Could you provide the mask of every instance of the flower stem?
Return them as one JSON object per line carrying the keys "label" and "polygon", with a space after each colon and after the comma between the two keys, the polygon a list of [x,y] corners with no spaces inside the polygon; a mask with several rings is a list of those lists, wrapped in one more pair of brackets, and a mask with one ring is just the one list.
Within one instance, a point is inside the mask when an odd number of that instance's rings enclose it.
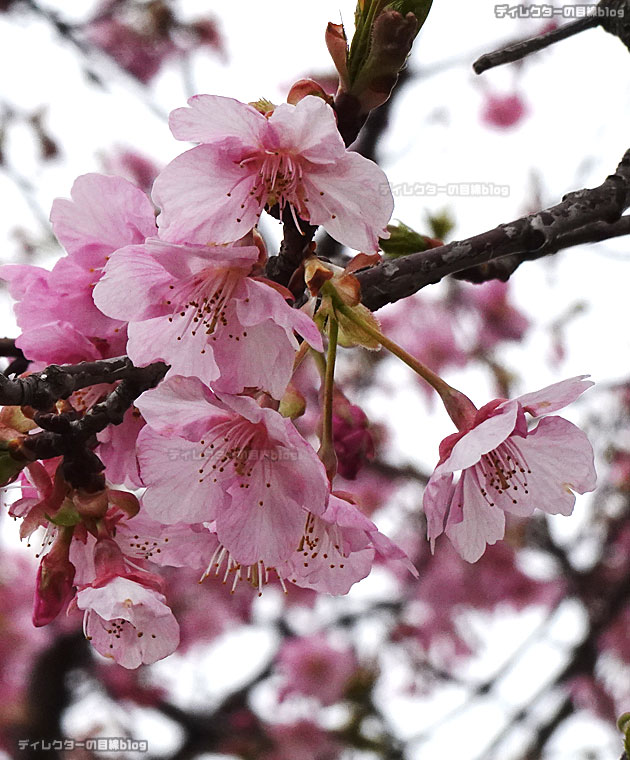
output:
{"label": "flower stem", "polygon": [[336,358],[338,337],[338,321],[331,317],[328,321],[328,345],[324,379],[323,406],[323,417],[321,443],[318,454],[325,466],[331,483],[336,473],[337,461],[333,440],[333,418],[334,380],[334,374]]}
{"label": "flower stem", "polygon": [[360,327],[364,332],[377,341],[385,348],[406,364],[428,383],[440,396],[449,415],[459,430],[467,429],[471,424],[477,410],[474,404],[467,396],[451,386],[438,375],[374,327],[361,319],[360,315],[356,313],[339,299],[336,297],[334,306],[337,311]]}

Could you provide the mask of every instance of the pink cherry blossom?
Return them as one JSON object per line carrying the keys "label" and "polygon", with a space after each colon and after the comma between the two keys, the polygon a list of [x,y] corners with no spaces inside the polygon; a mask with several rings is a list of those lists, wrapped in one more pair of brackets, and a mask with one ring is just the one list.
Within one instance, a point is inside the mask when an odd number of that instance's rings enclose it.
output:
{"label": "pink cherry blossom", "polygon": [[304,313],[289,306],[281,293],[270,284],[248,276],[258,261],[259,249],[253,245],[228,247],[182,246],[151,239],[143,245],[124,248],[113,255],[105,268],[105,274],[94,290],[94,300],[103,313],[129,322],[128,355],[139,366],[162,359],[170,365],[170,375],[197,376],[217,389],[237,394],[248,387],[262,387],[278,399],[283,395],[291,375],[297,344],[294,329],[320,351],[322,347],[321,336],[313,321]]}
{"label": "pink cherry blossom", "polygon": [[[142,501],[149,515],[163,523],[215,521],[218,540],[235,562],[247,566],[260,563],[272,568],[282,561],[298,546],[307,512],[320,514],[326,507],[328,485],[324,468],[312,448],[297,432],[291,422],[272,409],[262,408],[251,398],[214,394],[197,379],[177,376],[162,382],[158,388],[145,393],[136,401],[149,425],[139,436],[138,453],[142,479],[147,488]],[[186,493],[186,500],[174,498],[176,493]]]}
{"label": "pink cherry blossom", "polygon": [[324,705],[330,705],[343,698],[345,690],[351,677],[357,668],[357,662],[352,650],[347,648],[342,649],[332,646],[322,634],[313,636],[294,638],[284,642],[278,656],[278,666],[285,679],[285,683],[280,692],[281,699],[290,694],[298,694],[315,697]]}
{"label": "pink cherry blossom", "polygon": [[88,586],[79,591],[76,598],[77,607],[85,611],[84,630],[86,636],[98,652],[127,668],[135,668],[142,664],[150,664],[169,655],[176,649],[179,642],[179,627],[163,595],[156,590],[122,576],[117,576],[102,586]]}
{"label": "pink cherry blossom", "polygon": [[97,309],[92,299],[92,291],[110,254],[118,248],[142,241],[156,230],[153,206],[145,194],[132,184],[121,178],[96,174],[86,174],[76,179],[71,192],[71,200],[59,199],[54,201],[51,213],[53,231],[68,253],[57,262],[51,271],[27,265],[6,265],[0,268],[0,277],[8,281],[12,297],[16,300],[15,313],[22,332],[16,342],[28,358],[44,364],[57,363],[73,363],[122,355],[125,349],[126,337],[124,322],[110,318]]}
{"label": "pink cherry blossom", "polygon": [[516,308],[509,301],[509,283],[495,280],[485,283],[468,287],[464,292],[464,296],[468,303],[478,311],[481,321],[477,339],[480,348],[485,351],[493,349],[499,342],[507,340],[518,341],[522,339],[529,325],[529,320]]}
{"label": "pink cherry blossom", "polygon": [[337,129],[334,111],[320,98],[308,95],[296,105],[281,104],[267,117],[251,106],[229,98],[199,94],[188,101],[190,107],[175,110],[170,116],[170,125],[176,139],[202,143],[174,159],[159,175],[154,185],[153,198],[162,211],[158,220],[161,238],[178,243],[224,243],[236,240],[255,226],[265,205],[289,206],[295,214],[315,225],[322,225],[333,238],[350,247],[370,252],[378,251],[378,237],[388,237],[386,227],[393,209],[393,199],[385,174],[372,161],[346,149]]}
{"label": "pink cherry blossom", "polygon": [[33,624],[37,627],[46,625],[56,618],[59,613],[66,608],[74,594],[74,585],[75,569],[69,559],[68,552],[73,532],[64,527],[58,530],[52,546],[42,559],[37,574],[33,614]]}
{"label": "pink cherry blossom", "polygon": [[518,124],[527,114],[529,109],[523,98],[519,94],[503,95],[498,95],[488,94],[484,104],[481,117],[483,122],[488,126],[500,129],[508,129]]}
{"label": "pink cherry blossom", "polygon": [[463,366],[467,360],[467,356],[460,346],[456,336],[456,321],[453,310],[446,307],[443,302],[420,296],[413,296],[385,308],[380,318],[383,331],[391,338],[437,373],[450,366]]}
{"label": "pink cherry blossom", "polygon": [[404,552],[378,530],[376,526],[350,501],[348,495],[340,493],[330,495],[327,509],[322,515],[308,514],[302,536],[295,550],[286,562],[276,569],[279,575],[299,586],[315,589],[320,592],[336,595],[346,594],[354,584],[368,575],[372,567],[376,552],[388,561],[400,563],[417,577],[417,572]]}
{"label": "pink cherry blossom", "polygon": [[154,30],[148,30],[144,33],[130,25],[114,17],[107,17],[91,23],[86,28],[86,33],[91,42],[113,58],[118,64],[141,82],[147,84],[156,76],[165,61],[177,53],[177,48],[168,36],[161,36]]}
{"label": "pink cherry blossom", "polygon": [[[596,480],[592,448],[584,433],[562,417],[544,417],[533,430],[528,428],[524,412],[536,417],[553,412],[569,404],[593,384],[580,376],[550,386],[534,393],[526,394],[512,401],[495,400],[480,409],[466,428],[441,441],[440,460],[425,489],[424,506],[428,524],[428,536],[433,546],[437,537],[444,531],[464,560],[474,562],[483,554],[486,544],[492,544],[503,537],[505,528],[505,512],[528,517],[536,507],[550,514],[571,514],[575,501],[574,492],[583,493],[594,490]],[[456,471],[462,471],[458,481],[453,482]]]}

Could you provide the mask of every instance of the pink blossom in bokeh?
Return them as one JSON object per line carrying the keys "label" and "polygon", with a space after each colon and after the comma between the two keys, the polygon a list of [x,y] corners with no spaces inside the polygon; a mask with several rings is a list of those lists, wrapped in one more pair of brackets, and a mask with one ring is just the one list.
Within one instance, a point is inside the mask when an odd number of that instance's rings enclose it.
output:
{"label": "pink blossom in bokeh", "polygon": [[518,94],[504,95],[499,95],[487,93],[485,99],[482,110],[481,117],[483,123],[488,126],[499,129],[508,129],[519,124],[529,112],[529,108],[522,96]]}
{"label": "pink blossom in bokeh", "polygon": [[292,638],[283,642],[278,657],[278,667],[284,678],[284,684],[280,692],[280,699],[292,694],[316,697],[324,705],[330,705],[342,699],[349,681],[357,667],[356,657],[350,648],[338,648],[331,645],[322,634],[313,636]]}

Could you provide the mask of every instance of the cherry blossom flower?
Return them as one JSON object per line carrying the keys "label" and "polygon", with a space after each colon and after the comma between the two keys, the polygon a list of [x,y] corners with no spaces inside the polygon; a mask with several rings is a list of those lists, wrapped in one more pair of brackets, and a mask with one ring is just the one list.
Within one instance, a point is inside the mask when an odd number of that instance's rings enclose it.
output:
{"label": "cherry blossom flower", "polygon": [[179,627],[165,598],[159,591],[122,576],[117,576],[104,585],[90,585],[79,591],[76,597],[76,606],[85,611],[84,630],[86,636],[98,652],[127,668],[135,668],[142,664],[150,664],[169,655],[176,649],[179,642]]}
{"label": "cherry blossom flower", "polygon": [[480,326],[477,340],[480,348],[485,351],[490,351],[501,341],[509,340],[518,341],[522,339],[530,323],[526,316],[522,313],[509,302],[509,283],[495,280],[485,283],[468,287],[464,292],[464,298],[474,308],[478,311],[482,321]]}
{"label": "cherry blossom flower", "polygon": [[190,107],[175,110],[170,117],[171,130],[177,139],[202,143],[176,158],[156,178],[152,197],[162,210],[158,220],[161,238],[178,243],[225,243],[238,239],[255,226],[265,205],[289,206],[294,214],[316,225],[322,225],[332,237],[352,248],[371,252],[378,251],[378,237],[388,238],[386,227],[393,209],[393,198],[385,175],[376,164],[354,152],[347,151],[337,129],[334,111],[322,98],[307,96],[295,105],[281,104],[267,117],[251,106],[229,98],[209,95],[196,95],[188,101]]}
{"label": "cherry blossom flower", "polygon": [[405,553],[389,539],[378,531],[377,527],[353,504],[348,494],[339,493],[330,495],[327,509],[322,515],[308,514],[301,539],[287,561],[276,569],[280,576],[299,586],[314,589],[321,593],[336,595],[346,594],[354,584],[368,575],[377,553],[387,561],[400,563],[417,578],[417,572]]}
{"label": "cherry blossom flower", "polygon": [[280,691],[280,698],[284,699],[288,694],[298,694],[315,697],[324,705],[331,705],[342,698],[349,681],[357,668],[357,662],[353,650],[333,647],[322,634],[313,636],[294,638],[284,642],[278,656],[278,666],[285,679],[285,684]]}
{"label": "cherry blossom flower", "polygon": [[521,96],[517,94],[505,95],[498,95],[488,94],[483,107],[482,116],[482,120],[486,125],[500,129],[508,129],[518,124],[527,114],[529,109]]}
{"label": "cherry blossom flower", "polygon": [[[444,439],[440,446],[440,460],[425,489],[424,507],[428,523],[428,536],[433,547],[437,537],[444,531],[461,556],[469,562],[475,562],[483,554],[486,544],[493,544],[504,536],[506,512],[528,517],[537,508],[551,514],[572,514],[576,494],[594,490],[596,480],[592,448],[584,433],[561,416],[544,417],[534,429],[528,429],[525,412],[535,417],[549,414],[571,403],[593,384],[580,375],[510,401],[497,399],[485,405],[459,432]],[[461,470],[460,479],[454,484],[454,474]]]}
{"label": "cherry blossom flower", "polygon": [[105,533],[95,541],[90,535],[84,544],[74,541],[71,550],[71,559],[76,568],[77,594],[72,604],[84,611],[84,633],[98,652],[127,668],[135,668],[142,664],[149,664],[163,658],[175,650],[179,642],[179,628],[164,595],[165,583],[158,575],[130,564],[117,542]]}
{"label": "cherry blossom flower", "polygon": [[258,261],[259,249],[253,245],[228,247],[182,246],[152,239],[140,246],[130,246],[113,254],[105,269],[105,274],[94,290],[94,300],[103,313],[129,322],[127,353],[136,365],[142,366],[162,359],[170,365],[169,375],[196,376],[218,389],[237,394],[247,387],[263,388],[276,398],[281,398],[289,381],[298,344],[294,334],[294,329],[317,349],[322,350],[321,336],[313,321],[304,313],[288,306],[282,293],[269,283],[248,276]]}
{"label": "cherry blossom flower", "polygon": [[160,35],[154,30],[140,31],[114,17],[106,17],[93,22],[86,26],[86,33],[91,42],[117,61],[119,65],[144,84],[149,83],[157,74],[165,61],[177,53],[177,48],[168,36]]}
{"label": "cherry blossom flower", "polygon": [[124,353],[126,336],[123,322],[112,319],[98,310],[93,301],[92,291],[110,254],[118,248],[143,241],[156,230],[153,206],[147,196],[131,183],[121,178],[96,174],[85,174],[76,179],[71,190],[71,200],[57,198],[52,205],[51,220],[54,233],[69,255],[60,258],[51,271],[28,265],[6,265],[0,268],[0,276],[9,282],[11,295],[16,300],[15,313],[22,332],[16,343],[29,359],[45,363],[67,363],[105,358]]}
{"label": "cherry blossom flower", "polygon": [[[307,511],[319,514],[326,508],[328,485],[324,468],[311,446],[296,431],[291,422],[272,409],[262,408],[251,398],[214,394],[197,379],[177,376],[162,382],[158,388],[143,393],[137,403],[149,425],[139,435],[138,454],[142,479],[147,488],[142,502],[149,516],[164,523],[215,521],[218,540],[236,563],[247,566],[261,562],[267,567],[274,567],[285,559],[300,542]],[[177,493],[187,494],[185,500],[174,497]]]}

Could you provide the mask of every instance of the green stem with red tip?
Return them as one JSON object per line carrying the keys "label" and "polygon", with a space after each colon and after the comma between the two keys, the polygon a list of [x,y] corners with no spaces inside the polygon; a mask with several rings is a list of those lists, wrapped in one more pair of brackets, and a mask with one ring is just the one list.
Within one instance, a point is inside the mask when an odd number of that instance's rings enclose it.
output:
{"label": "green stem with red tip", "polygon": [[376,328],[366,322],[337,296],[333,298],[335,310],[360,327],[364,332],[405,363],[429,384],[440,396],[448,414],[459,430],[468,429],[472,424],[477,409],[473,403],[467,396],[451,386],[444,380],[397,344],[382,333]]}

